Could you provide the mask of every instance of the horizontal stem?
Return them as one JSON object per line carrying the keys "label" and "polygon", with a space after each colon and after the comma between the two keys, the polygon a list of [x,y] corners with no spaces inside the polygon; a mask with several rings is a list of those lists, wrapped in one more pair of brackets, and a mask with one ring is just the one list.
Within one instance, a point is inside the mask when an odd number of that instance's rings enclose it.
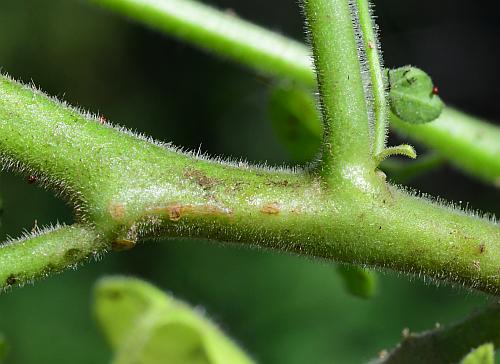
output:
{"label": "horizontal stem", "polygon": [[[92,222],[94,232],[79,225],[48,233],[50,245],[40,237],[6,246],[0,255],[0,276],[5,282],[11,274],[27,271],[26,277],[44,274],[46,267],[43,248],[51,249],[57,257],[64,257],[68,244],[59,244],[66,239],[79,250],[87,253],[102,250],[101,239],[130,248],[136,240],[144,238],[175,237],[203,238],[258,246],[341,261],[391,269],[411,274],[420,274],[496,294],[500,293],[500,228],[496,223],[411,195],[380,182],[378,186],[363,179],[363,173],[355,168],[346,172],[346,182],[326,189],[316,176],[290,171],[252,167],[242,163],[223,163],[195,157],[112,128],[10,80],[2,77],[0,87],[0,153],[14,169],[40,173],[49,186],[59,191],[58,180],[68,187],[69,198],[75,193],[80,197],[72,199],[80,209],[81,219]],[[82,240],[73,240],[76,233]]]}
{"label": "horizontal stem", "polygon": [[[228,18],[226,13],[210,8],[210,11],[203,13],[203,21],[194,33],[190,31],[191,25],[183,20],[184,16],[177,11],[175,6],[159,6],[159,2],[151,0],[92,0],[104,6],[168,34],[171,34],[182,40],[242,63],[272,75],[294,79],[312,87],[316,86],[316,79],[313,71],[309,49],[304,45],[238,18]],[[438,119],[426,125],[412,126],[398,121],[392,116],[392,126],[396,131],[404,133],[423,144],[436,150],[465,172],[500,187],[500,128],[486,123],[451,108],[446,108]],[[216,31],[217,41],[211,40],[214,35],[213,26],[208,27],[204,24],[226,24],[228,19],[236,22],[244,30],[235,29],[235,32]],[[160,4],[186,4],[196,13],[204,11],[206,5],[188,0],[169,0]],[[259,53],[254,56],[244,56],[247,49],[256,44],[267,45],[259,48]],[[231,46],[226,48],[225,44],[230,42]]]}
{"label": "horizontal stem", "polygon": [[60,226],[30,233],[19,239],[10,241],[0,245],[0,288],[5,288],[14,285],[22,285],[35,279],[59,272],[82,262],[92,257],[96,257],[106,250],[107,245],[102,242],[96,232],[89,228],[82,225],[74,225],[72,226]]}

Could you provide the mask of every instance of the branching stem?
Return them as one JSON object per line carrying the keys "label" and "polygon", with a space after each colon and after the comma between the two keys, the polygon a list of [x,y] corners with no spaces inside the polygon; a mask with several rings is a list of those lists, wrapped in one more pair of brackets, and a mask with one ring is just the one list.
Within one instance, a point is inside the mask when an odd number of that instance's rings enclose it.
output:
{"label": "branching stem", "polygon": [[338,172],[342,173],[346,166],[356,165],[361,169],[369,169],[373,163],[371,159],[371,146],[368,113],[361,74],[361,68],[353,25],[351,10],[347,0],[305,0],[303,5],[312,46],[319,89],[322,112],[324,139],[321,166],[321,174],[327,178],[338,177]]}
{"label": "branching stem", "polygon": [[[375,184],[367,184],[355,167],[347,171],[350,180],[335,186],[325,186],[317,176],[283,170],[273,170],[211,161],[187,155],[100,123],[98,119],[83,115],[43,95],[2,76],[0,83],[0,150],[3,161],[15,161],[10,167],[18,171],[38,171],[49,187],[57,191],[67,187],[69,195],[78,194],[78,199],[71,199],[80,210],[80,220],[92,222],[92,228],[76,225],[0,247],[0,285],[7,286],[49,273],[48,264],[53,264],[58,270],[111,245],[129,247],[142,238],[179,237],[201,238],[245,244],[353,263],[364,264],[414,274],[419,274],[495,294],[500,291],[500,228],[496,223],[413,196],[380,182],[380,190],[373,190]],[[66,261],[62,259],[73,247],[86,254],[75,254],[75,259]]]}
{"label": "branching stem", "polygon": [[75,225],[71,226],[60,226],[31,233],[17,240],[9,241],[0,246],[0,288],[5,288],[15,285],[21,285],[31,281],[36,278],[59,272],[81,263],[90,258],[96,258],[106,250],[108,246],[93,229],[82,225]]}
{"label": "branching stem", "polygon": [[[189,0],[170,0],[161,3],[155,0],[90,0],[101,5],[182,40],[242,63],[271,75],[293,79],[312,87],[316,86],[316,77],[313,70],[308,47],[238,18],[216,10],[205,11],[206,5]],[[500,187],[500,128],[448,107],[437,120],[425,125],[411,125],[400,122],[391,114],[391,125],[398,131],[403,133],[438,152],[463,171]],[[220,24],[220,29],[204,26],[195,27],[196,31],[192,30],[189,19],[185,12],[175,11],[182,6],[191,8],[191,13],[203,13],[203,23]],[[219,31],[229,26],[233,31]],[[257,52],[246,50],[258,48]],[[172,6],[159,6],[167,3]],[[227,47],[223,44],[232,45]]]}

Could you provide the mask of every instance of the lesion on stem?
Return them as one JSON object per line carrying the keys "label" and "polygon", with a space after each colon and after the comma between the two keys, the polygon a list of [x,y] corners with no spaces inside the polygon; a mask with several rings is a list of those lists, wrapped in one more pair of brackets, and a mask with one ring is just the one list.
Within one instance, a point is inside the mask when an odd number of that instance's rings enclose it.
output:
{"label": "lesion on stem", "polygon": [[[496,294],[500,291],[500,230],[495,222],[480,218],[410,195],[387,184],[375,171],[376,166],[371,146],[367,109],[350,9],[346,0],[310,0],[305,3],[314,49],[325,124],[324,153],[319,170],[295,171],[259,168],[218,162],[179,152],[175,149],[101,123],[98,117],[83,114],[5,77],[0,78],[0,152],[4,160],[16,161],[11,165],[18,171],[35,171],[44,176],[49,188],[65,189],[76,210],[80,209],[79,224],[72,228],[65,228],[0,247],[0,272],[6,281],[12,271],[23,277],[42,276],[49,262],[36,255],[42,245],[45,253],[66,265],[58,256],[74,243],[83,244],[89,253],[106,249],[114,242],[133,246],[136,240],[147,237],[191,237],[253,245],[340,261],[394,269],[404,273],[420,274]],[[15,257],[24,256],[28,251],[37,264],[23,258],[14,266]],[[342,66],[333,73],[332,65]]]}

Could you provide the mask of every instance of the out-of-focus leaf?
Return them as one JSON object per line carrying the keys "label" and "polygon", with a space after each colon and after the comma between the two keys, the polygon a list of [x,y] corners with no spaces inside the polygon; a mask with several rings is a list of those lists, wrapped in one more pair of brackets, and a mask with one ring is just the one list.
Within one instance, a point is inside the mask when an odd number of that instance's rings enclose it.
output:
{"label": "out-of-focus leaf", "polygon": [[113,363],[118,364],[152,364],[161,363],[184,364],[245,364],[253,362],[213,324],[199,313],[182,302],[175,299],[147,283],[138,279],[119,277],[111,277],[100,280],[96,286],[94,297],[94,311],[98,321],[116,354]]}
{"label": "out-of-focus leaf", "polygon": [[300,163],[306,162],[311,160],[316,156],[320,149],[322,133],[322,128],[320,115],[313,96],[310,90],[290,83],[280,83],[270,92],[269,109],[269,113],[273,128],[279,139],[285,146],[294,160]]}
{"label": "out-of-focus leaf", "polygon": [[371,297],[375,294],[376,290],[376,277],[375,273],[371,271],[358,266],[350,265],[338,265],[337,270],[342,278],[346,289],[349,293],[357,297],[366,299]]}
{"label": "out-of-focus leaf", "polygon": [[0,334],[0,363],[4,363],[8,352],[8,345],[3,334]]}
{"label": "out-of-focus leaf", "polygon": [[495,359],[494,356],[494,348],[493,344],[489,343],[480,346],[472,351],[463,358],[460,364],[494,364]]}
{"label": "out-of-focus leaf", "polygon": [[402,120],[414,124],[420,124],[429,122],[438,118],[444,108],[444,104],[437,94],[437,89],[435,88],[431,79],[425,72],[415,67],[407,66],[388,71],[389,96],[391,111]]}

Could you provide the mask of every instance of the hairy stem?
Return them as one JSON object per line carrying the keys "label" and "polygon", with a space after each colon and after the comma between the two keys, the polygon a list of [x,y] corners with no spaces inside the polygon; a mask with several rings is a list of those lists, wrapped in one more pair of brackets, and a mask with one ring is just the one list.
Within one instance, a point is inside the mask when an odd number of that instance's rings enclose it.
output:
{"label": "hairy stem", "polygon": [[[228,22],[234,22],[232,32],[216,31],[217,41],[213,40],[214,34],[213,27],[204,26],[196,27],[197,33],[189,32],[191,25],[175,9],[181,6],[191,6],[193,14],[200,12],[207,7],[198,1],[182,0],[172,0],[161,2],[153,0],[92,0],[106,7],[194,45],[211,51],[272,75],[294,79],[312,87],[316,86],[316,80],[310,60],[310,51],[305,45],[289,40],[282,36],[235,17],[229,17],[226,13],[212,9],[203,13],[203,23],[224,25]],[[399,122],[391,115],[392,126],[399,132],[406,133],[412,138],[438,151],[465,172],[478,177],[489,183],[500,185],[500,128],[486,123],[451,108],[445,108],[440,117],[431,123],[424,125],[410,126],[405,123]],[[249,56],[245,50],[260,46],[260,53]],[[230,42],[231,47],[220,46]],[[173,6],[159,5],[168,3]],[[263,48],[259,45],[271,45]]]}
{"label": "hairy stem", "polygon": [[383,152],[386,143],[388,118],[387,113],[387,108],[386,93],[380,55],[380,50],[377,36],[374,30],[375,26],[374,22],[372,18],[368,0],[356,0],[359,22],[363,37],[364,44],[371,81],[371,89],[373,96],[374,121],[373,142],[373,153],[375,156]]}
{"label": "hairy stem", "polygon": [[328,177],[337,173],[343,173],[343,169],[352,165],[356,165],[367,169],[371,168],[371,146],[368,113],[361,74],[361,69],[352,19],[351,9],[347,0],[306,0],[303,4],[313,52],[322,108],[323,130],[324,136],[321,169],[321,173]]}
{"label": "hairy stem", "polygon": [[17,240],[10,241],[0,245],[0,287],[4,288],[29,282],[36,278],[59,272],[84,261],[91,257],[96,257],[107,249],[107,245],[103,243],[96,232],[89,228],[82,225],[75,225],[71,226],[59,226],[55,228],[38,231],[28,234]]}
{"label": "hairy stem", "polygon": [[448,326],[440,326],[433,330],[417,334],[407,333],[400,344],[390,353],[375,361],[371,364],[417,364],[424,363],[429,364],[456,363],[473,348],[488,342],[493,343],[496,347],[500,346],[500,302],[496,302],[485,309],[472,315],[460,323]]}
{"label": "hairy stem", "polygon": [[[263,169],[241,164],[222,163],[194,157],[105,125],[58,102],[2,76],[0,87],[0,154],[14,170],[40,173],[49,187],[59,191],[64,186],[69,196],[80,209],[80,219],[92,222],[93,231],[79,225],[87,252],[103,250],[101,240],[129,247],[142,238],[178,237],[201,238],[252,245],[351,263],[365,264],[412,274],[419,274],[495,294],[500,291],[500,228],[496,223],[413,196],[379,181],[378,186],[361,178],[354,167],[337,185],[325,187],[316,176],[284,170]],[[47,268],[44,254],[65,253],[79,240],[72,240],[73,228],[34,238],[28,245],[13,243],[0,248],[0,284],[4,286],[12,283],[7,277],[26,271],[19,279],[45,274]]]}

